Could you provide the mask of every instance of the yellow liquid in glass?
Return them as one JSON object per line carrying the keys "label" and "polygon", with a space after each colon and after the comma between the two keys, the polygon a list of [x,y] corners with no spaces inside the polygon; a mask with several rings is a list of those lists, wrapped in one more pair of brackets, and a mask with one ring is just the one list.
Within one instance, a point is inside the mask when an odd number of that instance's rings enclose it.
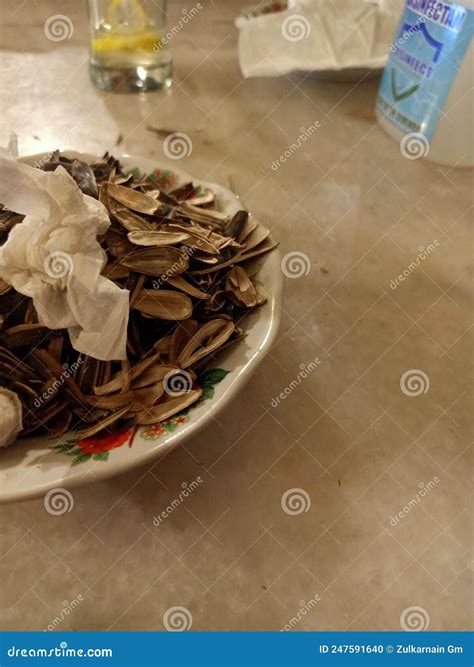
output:
{"label": "yellow liquid in glass", "polygon": [[111,0],[102,19],[92,30],[90,46],[90,69],[92,78],[98,87],[105,90],[125,91],[130,90],[147,90],[152,88],[169,87],[171,83],[171,60],[168,49],[162,42],[165,25],[158,16],[148,16],[145,12],[140,0]]}
{"label": "yellow liquid in glass", "polygon": [[160,48],[161,32],[155,29],[147,29],[138,31],[119,28],[116,32],[104,27],[96,31],[92,39],[91,51],[95,60],[105,66],[117,66],[126,67],[140,65],[148,65],[160,60]]}

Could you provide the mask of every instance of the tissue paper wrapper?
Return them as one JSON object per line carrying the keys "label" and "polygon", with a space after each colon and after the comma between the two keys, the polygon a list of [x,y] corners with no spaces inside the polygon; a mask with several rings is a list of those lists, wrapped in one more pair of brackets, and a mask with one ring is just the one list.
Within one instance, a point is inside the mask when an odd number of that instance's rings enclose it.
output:
{"label": "tissue paper wrapper", "polygon": [[294,71],[321,72],[328,73],[330,78],[338,78],[337,73],[352,71],[366,72],[383,68],[386,62],[390,46],[399,18],[403,2],[399,0],[389,2],[356,0],[301,0],[290,2],[287,10],[263,15],[253,18],[239,17],[235,23],[240,28],[239,43],[239,62],[244,77],[265,76],[280,76]]}

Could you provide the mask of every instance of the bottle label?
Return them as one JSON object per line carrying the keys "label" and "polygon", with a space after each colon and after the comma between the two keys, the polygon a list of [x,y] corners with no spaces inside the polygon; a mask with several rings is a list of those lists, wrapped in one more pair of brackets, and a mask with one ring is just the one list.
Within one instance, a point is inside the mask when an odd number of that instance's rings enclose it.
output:
{"label": "bottle label", "polygon": [[402,130],[408,133],[420,133],[430,141],[450,89],[473,35],[474,19],[474,12],[460,5],[436,0],[407,0],[405,11],[391,47],[389,58],[382,79],[377,100],[377,107],[380,113]]}

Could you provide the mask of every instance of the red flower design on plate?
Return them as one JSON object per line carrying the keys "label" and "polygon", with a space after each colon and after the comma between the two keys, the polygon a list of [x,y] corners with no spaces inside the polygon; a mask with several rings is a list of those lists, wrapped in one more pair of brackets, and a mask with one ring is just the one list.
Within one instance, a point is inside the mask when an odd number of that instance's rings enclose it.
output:
{"label": "red flower design on plate", "polygon": [[101,435],[96,438],[86,438],[77,442],[78,447],[82,450],[83,454],[97,454],[106,451],[108,451],[126,444],[131,438],[135,429],[131,429],[124,431],[115,431],[106,436]]}
{"label": "red flower design on plate", "polygon": [[[131,448],[136,434],[140,432],[142,439],[150,441],[155,440],[167,433],[172,433],[180,425],[189,421],[188,409],[175,417],[171,417],[161,422],[143,427],[135,426],[126,430],[114,429],[107,435],[100,434],[95,437],[63,442],[54,445],[50,448],[72,457],[72,465],[81,464],[92,459],[96,461],[108,461],[109,451],[127,444]],[[212,398],[214,394],[214,385],[220,382],[227,375],[229,371],[217,368],[205,372],[198,383],[203,389],[201,400]]]}

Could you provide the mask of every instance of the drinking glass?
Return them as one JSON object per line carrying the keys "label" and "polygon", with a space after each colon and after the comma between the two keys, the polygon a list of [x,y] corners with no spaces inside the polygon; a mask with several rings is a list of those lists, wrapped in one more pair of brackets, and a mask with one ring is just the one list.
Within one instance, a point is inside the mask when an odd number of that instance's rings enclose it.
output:
{"label": "drinking glass", "polygon": [[121,92],[131,92],[170,87],[172,78],[172,62],[164,35],[166,27],[167,13],[166,0],[89,0],[90,40],[90,55],[89,64],[92,81],[102,90]]}

